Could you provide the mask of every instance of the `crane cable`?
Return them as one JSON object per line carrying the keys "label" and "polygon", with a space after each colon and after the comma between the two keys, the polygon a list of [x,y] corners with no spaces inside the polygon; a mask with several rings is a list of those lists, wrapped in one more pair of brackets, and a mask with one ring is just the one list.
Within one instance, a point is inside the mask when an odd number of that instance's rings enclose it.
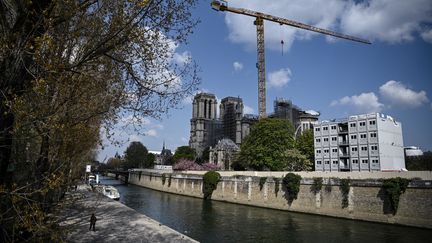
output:
{"label": "crane cable", "polygon": [[283,37],[284,39],[283,26],[282,28],[283,24],[280,24],[280,29],[281,39],[281,43],[280,41],[281,45],[281,54],[283,57],[284,49],[284,42]]}

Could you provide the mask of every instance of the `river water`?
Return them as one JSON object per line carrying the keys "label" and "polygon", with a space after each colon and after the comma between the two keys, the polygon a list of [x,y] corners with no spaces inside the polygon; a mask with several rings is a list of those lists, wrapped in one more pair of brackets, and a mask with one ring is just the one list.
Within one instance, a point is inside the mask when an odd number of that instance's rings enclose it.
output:
{"label": "river water", "polygon": [[205,201],[201,199],[166,193],[153,190],[133,185],[125,185],[118,181],[105,179],[100,183],[113,184],[121,194],[120,202],[172,228],[201,242],[363,242],[369,243],[376,242],[387,242],[391,243],[400,242],[432,242],[432,230],[357,221],[282,211],[234,204],[214,201]]}

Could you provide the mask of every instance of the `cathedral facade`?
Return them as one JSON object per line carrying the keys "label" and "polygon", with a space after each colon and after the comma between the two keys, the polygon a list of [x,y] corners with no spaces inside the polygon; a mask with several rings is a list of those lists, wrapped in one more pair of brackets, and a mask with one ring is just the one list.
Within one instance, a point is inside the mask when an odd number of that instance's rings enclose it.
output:
{"label": "cathedral facade", "polygon": [[[211,153],[210,160],[222,165],[223,168],[231,168],[225,162],[221,162],[217,154],[221,154],[227,143],[232,151],[238,151],[242,142],[249,133],[252,125],[258,121],[258,116],[250,114],[243,114],[244,106],[241,97],[227,97],[221,100],[219,107],[219,117],[217,111],[218,103],[215,95],[210,93],[200,93],[194,96],[193,104],[189,145],[189,146],[195,150],[200,158],[203,152],[207,148],[211,148]],[[289,120],[294,126],[296,136],[305,130],[312,128],[317,122],[319,114],[305,111],[292,104],[291,100],[280,99],[276,99],[274,103],[274,113],[269,114],[269,118],[276,118]]]}
{"label": "cathedral facade", "polygon": [[201,156],[204,149],[208,147],[214,147],[220,139],[229,139],[239,146],[244,138],[249,134],[251,125],[257,121],[257,117],[252,115],[244,115],[243,112],[244,107],[242,99],[238,97],[227,97],[222,100],[219,109],[220,113],[217,117],[217,111],[218,103],[214,94],[206,93],[202,93],[195,95],[192,105],[193,104],[189,145],[189,146],[195,149],[198,156]]}

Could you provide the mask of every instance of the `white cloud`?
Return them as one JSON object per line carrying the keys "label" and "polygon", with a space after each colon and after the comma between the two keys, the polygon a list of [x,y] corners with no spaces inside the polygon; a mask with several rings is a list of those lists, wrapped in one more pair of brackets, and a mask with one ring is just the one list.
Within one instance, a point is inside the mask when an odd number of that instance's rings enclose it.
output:
{"label": "white cloud", "polygon": [[350,1],[345,12],[341,17],[341,29],[347,33],[388,42],[396,43],[414,40],[416,34],[421,30],[422,23],[432,23],[432,17],[431,13],[432,9],[432,1],[428,0],[374,0],[372,1],[366,1],[358,2]]}
{"label": "white cloud", "polygon": [[140,137],[137,135],[131,135],[129,138],[130,143],[131,142],[136,141],[141,141]]}
{"label": "white cloud", "polygon": [[[228,4],[233,7],[237,7],[244,8],[277,16],[305,23],[323,28],[332,28],[344,9],[345,2],[341,0],[329,0],[325,1],[309,0],[283,0],[273,1],[251,0],[246,1],[242,0],[230,0]],[[289,49],[295,39],[310,39],[313,33],[304,31],[297,28],[286,26],[280,26],[279,24],[267,21],[265,23],[265,40],[267,45],[270,49],[281,50],[281,40],[284,40],[284,52]],[[226,13],[225,20],[229,30],[229,39],[235,43],[245,44],[251,48],[256,48],[256,27],[253,23],[255,19],[253,18],[238,14]]]}
{"label": "white cloud", "polygon": [[363,113],[380,112],[384,106],[378,101],[378,97],[372,92],[368,93],[363,93],[359,95],[347,96],[344,97],[338,100],[332,101],[330,105],[333,106],[347,106],[353,109],[354,112],[359,113]]}
{"label": "white cloud", "polygon": [[180,54],[176,52],[173,56],[173,61],[178,64],[181,65],[183,65],[189,63],[191,60],[191,53],[187,51],[184,51],[184,52]]}
{"label": "white cloud", "polygon": [[233,64],[234,70],[237,71],[241,71],[243,68],[243,64],[239,62],[235,61]]}
{"label": "white cloud", "polygon": [[145,133],[146,136],[155,137],[159,136],[158,135],[157,131],[155,129],[151,129],[146,132]]}
{"label": "white cloud", "polygon": [[249,106],[245,105],[244,104],[244,108],[243,113],[246,114],[254,114],[255,112],[253,108]]}
{"label": "white cloud", "polygon": [[432,29],[428,29],[430,30],[425,30],[425,31],[421,33],[421,38],[422,36],[423,40],[432,44]]}
{"label": "white cloud", "polygon": [[164,126],[161,124],[156,124],[152,126],[157,129],[162,130],[164,129]]}
{"label": "white cloud", "polygon": [[183,137],[181,137],[181,141],[184,143],[188,143],[189,141],[187,138]]}
{"label": "white cloud", "polygon": [[289,80],[290,81],[292,73],[290,69],[289,68],[285,68],[274,72],[270,72],[268,76],[268,81],[269,87],[281,88],[288,84]]}
{"label": "white cloud", "polygon": [[182,103],[185,105],[189,105],[192,104],[194,98],[196,94],[203,93],[211,93],[206,89],[202,89],[198,90],[194,92],[190,95],[184,98]]}
{"label": "white cloud", "polygon": [[[228,4],[232,7],[244,8],[277,16],[319,27],[371,39],[394,43],[409,41],[422,32],[422,26],[432,23],[432,0],[367,0],[363,1],[353,0],[329,0],[325,1],[311,0],[282,0],[274,1],[252,0],[230,0]],[[281,50],[281,39],[285,42],[284,51],[288,51],[295,40],[307,40],[315,36],[322,35],[288,26],[284,26],[265,20],[265,35],[266,47],[275,50]],[[229,31],[228,39],[234,43],[244,44],[253,51],[256,47],[256,27],[253,23],[255,19],[247,16],[226,12],[225,21]],[[330,43],[336,39],[327,38]]]}
{"label": "white cloud", "polygon": [[425,91],[416,92],[408,88],[402,83],[397,81],[391,80],[386,83],[379,88],[380,93],[383,98],[388,101],[393,105],[412,108],[420,106],[425,103],[429,102]]}

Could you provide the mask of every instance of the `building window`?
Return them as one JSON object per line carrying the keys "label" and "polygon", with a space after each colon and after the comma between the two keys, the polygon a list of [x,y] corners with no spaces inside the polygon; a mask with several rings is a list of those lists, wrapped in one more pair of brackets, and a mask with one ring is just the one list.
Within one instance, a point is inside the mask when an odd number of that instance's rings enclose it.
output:
{"label": "building window", "polygon": [[323,131],[328,131],[328,127],[323,127]]}
{"label": "building window", "polygon": [[359,122],[359,126],[366,126],[366,122]]}
{"label": "building window", "polygon": [[316,140],[317,143],[321,142],[321,140],[322,139],[318,138]]}
{"label": "building window", "polygon": [[351,139],[355,140],[356,138],[357,140],[357,135],[351,135]]}
{"label": "building window", "polygon": [[328,138],[324,138],[324,142],[328,142],[329,139]]}
{"label": "building window", "polygon": [[331,130],[336,130],[336,126],[334,124],[332,127],[331,125]]}
{"label": "building window", "polygon": [[362,146],[361,149],[363,151],[367,151],[367,147],[366,146]]}
{"label": "building window", "polygon": [[363,139],[364,139],[368,136],[365,134],[360,134],[360,138]]}
{"label": "building window", "polygon": [[367,164],[368,162],[368,160],[367,159],[363,159],[362,162],[362,164]]}
{"label": "building window", "polygon": [[339,161],[335,160],[331,162],[335,165],[339,164],[338,163],[338,162]]}
{"label": "building window", "polygon": [[352,163],[354,164],[358,164],[358,160],[357,159],[353,159]]}
{"label": "building window", "polygon": [[375,125],[376,123],[376,121],[374,120],[372,120],[370,121],[369,122],[370,125]]}
{"label": "building window", "polygon": [[323,163],[321,161],[317,161],[317,164],[320,165]]}
{"label": "building window", "polygon": [[350,123],[350,127],[352,128],[356,127],[356,123]]}
{"label": "building window", "polygon": [[325,161],[325,164],[330,164],[330,161],[326,160],[328,161]]}
{"label": "building window", "polygon": [[370,133],[370,137],[372,138],[376,138],[377,136],[377,134],[375,133]]}
{"label": "building window", "polygon": [[337,137],[332,137],[332,139],[331,137],[332,141],[337,141]]}
{"label": "building window", "polygon": [[379,149],[378,148],[375,144],[374,146],[371,146],[371,150],[375,151]]}
{"label": "building window", "polygon": [[374,164],[378,164],[378,160],[372,160],[373,165]]}
{"label": "building window", "polygon": [[324,153],[329,153],[329,149],[324,149]]}
{"label": "building window", "polygon": [[314,129],[316,130],[314,131],[319,132],[320,130],[320,128],[318,127]]}
{"label": "building window", "polygon": [[318,154],[321,154],[321,150],[316,150],[317,155]]}
{"label": "building window", "polygon": [[334,153],[337,153],[337,149],[332,149],[333,154]]}
{"label": "building window", "polygon": [[358,148],[357,147],[353,147],[352,146],[351,151],[354,152],[358,151]]}

